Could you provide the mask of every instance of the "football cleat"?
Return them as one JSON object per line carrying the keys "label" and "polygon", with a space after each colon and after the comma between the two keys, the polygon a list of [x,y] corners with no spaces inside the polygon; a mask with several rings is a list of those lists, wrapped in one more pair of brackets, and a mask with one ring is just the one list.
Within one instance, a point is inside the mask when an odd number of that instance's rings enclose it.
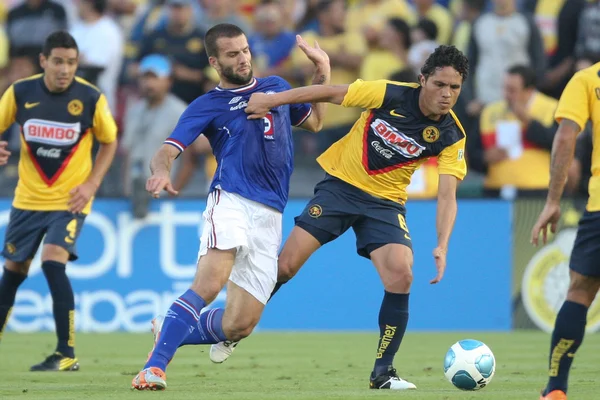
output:
{"label": "football cleat", "polygon": [[396,369],[389,365],[387,372],[370,379],[370,389],[379,389],[402,390],[407,390],[416,389],[416,386],[413,384],[400,378],[397,374]]}
{"label": "football cleat", "polygon": [[228,340],[211,345],[209,354],[210,360],[214,363],[222,363],[229,358],[235,349],[239,342],[234,342]]}
{"label": "football cleat", "polygon": [[545,395],[542,393],[540,397],[540,400],[567,400],[567,396],[566,393],[560,390],[554,390],[549,393]]}
{"label": "football cleat", "polygon": [[77,358],[71,358],[63,356],[60,352],[56,352],[49,356],[42,362],[31,367],[29,371],[78,371],[80,367]]}
{"label": "football cleat", "polygon": [[150,367],[145,369],[138,373],[132,381],[132,389],[139,390],[165,390],[167,386],[166,381],[166,373],[159,368],[154,367]]}

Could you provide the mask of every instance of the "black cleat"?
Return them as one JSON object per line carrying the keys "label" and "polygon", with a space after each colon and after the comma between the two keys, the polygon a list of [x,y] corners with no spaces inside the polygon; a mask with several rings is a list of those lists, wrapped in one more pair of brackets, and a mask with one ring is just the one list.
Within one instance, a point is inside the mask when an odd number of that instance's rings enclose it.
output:
{"label": "black cleat", "polygon": [[63,356],[61,353],[57,352],[47,357],[43,362],[42,362],[31,367],[29,371],[78,371],[80,367],[77,358],[71,358]]}
{"label": "black cleat", "polygon": [[370,385],[370,389],[380,389],[401,390],[405,390],[416,389],[416,386],[413,384],[400,378],[397,374],[396,369],[389,365],[387,372],[378,376],[374,377],[371,374]]}

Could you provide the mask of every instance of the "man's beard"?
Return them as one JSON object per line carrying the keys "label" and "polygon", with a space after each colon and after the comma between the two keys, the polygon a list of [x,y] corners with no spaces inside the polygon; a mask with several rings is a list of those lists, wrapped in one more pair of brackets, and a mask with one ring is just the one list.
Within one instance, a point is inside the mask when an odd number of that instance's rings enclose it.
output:
{"label": "man's beard", "polygon": [[253,76],[252,66],[247,76],[243,76],[235,73],[232,66],[226,68],[222,68],[221,73],[224,78],[230,83],[238,85],[246,85],[252,80]]}

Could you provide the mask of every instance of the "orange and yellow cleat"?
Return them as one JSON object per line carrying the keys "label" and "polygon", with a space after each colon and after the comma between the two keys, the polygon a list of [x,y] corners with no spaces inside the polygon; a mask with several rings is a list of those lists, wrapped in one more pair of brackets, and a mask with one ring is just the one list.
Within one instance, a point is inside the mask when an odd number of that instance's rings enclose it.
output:
{"label": "orange and yellow cleat", "polygon": [[150,367],[145,369],[138,373],[132,381],[132,389],[141,390],[165,390],[167,386],[166,381],[166,373],[159,368],[154,367]]}

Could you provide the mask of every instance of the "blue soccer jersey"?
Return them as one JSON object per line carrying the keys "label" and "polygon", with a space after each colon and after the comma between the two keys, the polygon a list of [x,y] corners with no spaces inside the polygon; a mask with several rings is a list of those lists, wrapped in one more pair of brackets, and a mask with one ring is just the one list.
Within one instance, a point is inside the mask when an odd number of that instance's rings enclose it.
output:
{"label": "blue soccer jersey", "polygon": [[211,191],[218,187],[228,192],[236,193],[245,198],[274,208],[282,212],[288,200],[290,178],[293,168],[293,145],[291,125],[298,126],[308,118],[312,110],[309,104],[284,105],[273,109],[263,120],[248,120],[244,110],[252,93],[257,92],[271,93],[284,91],[290,89],[289,84],[280,77],[273,76],[265,78],[256,78],[248,85],[234,89],[225,89],[218,87],[193,101],[181,116],[177,125],[172,134],[164,143],[177,147],[181,152],[202,133],[207,137],[212,147],[218,166],[210,188]]}

